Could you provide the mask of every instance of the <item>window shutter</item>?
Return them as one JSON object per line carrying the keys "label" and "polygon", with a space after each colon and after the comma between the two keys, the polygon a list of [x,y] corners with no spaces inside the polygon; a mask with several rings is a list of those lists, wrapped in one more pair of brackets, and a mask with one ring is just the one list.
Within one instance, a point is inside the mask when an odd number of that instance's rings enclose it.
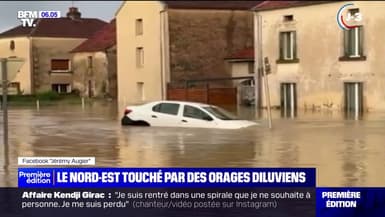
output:
{"label": "window shutter", "polygon": [[358,27],[359,41],[359,52],[360,56],[363,56],[363,45],[364,41],[363,36],[364,38],[363,33],[363,26],[359,26],[361,27]]}
{"label": "window shutter", "polygon": [[51,62],[51,70],[69,70],[69,60],[63,59],[52,59]]}
{"label": "window shutter", "polygon": [[297,42],[296,31],[293,31],[292,35],[293,33],[293,59],[296,59],[297,57]]}
{"label": "window shutter", "polygon": [[279,34],[279,58],[280,60],[284,59],[284,44],[283,42],[284,38],[284,34],[285,33],[281,32]]}
{"label": "window shutter", "polygon": [[349,30],[343,30],[343,34],[344,48],[344,56],[347,57],[349,56],[350,47],[349,38]]}

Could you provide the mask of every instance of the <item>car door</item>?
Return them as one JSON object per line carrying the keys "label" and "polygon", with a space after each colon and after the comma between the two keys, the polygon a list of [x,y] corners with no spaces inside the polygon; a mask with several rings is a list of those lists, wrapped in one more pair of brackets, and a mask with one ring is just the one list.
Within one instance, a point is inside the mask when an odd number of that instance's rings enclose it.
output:
{"label": "car door", "polygon": [[169,103],[163,102],[157,104],[153,106],[150,113],[151,113],[149,120],[151,126],[157,126],[174,127],[178,126],[179,120],[178,116],[179,110],[182,106],[178,103]]}
{"label": "car door", "polygon": [[207,128],[215,128],[217,124],[213,117],[201,109],[197,107],[185,104],[183,107],[182,116],[181,115],[180,125],[184,127],[188,127]]}

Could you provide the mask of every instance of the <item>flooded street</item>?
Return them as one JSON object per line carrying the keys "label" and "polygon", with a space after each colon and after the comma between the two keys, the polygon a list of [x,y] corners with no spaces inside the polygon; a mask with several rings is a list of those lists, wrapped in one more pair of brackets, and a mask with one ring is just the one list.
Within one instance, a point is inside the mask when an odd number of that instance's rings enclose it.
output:
{"label": "flooded street", "polygon": [[[279,112],[273,111],[273,129],[269,130],[264,116],[256,118],[262,125],[242,130],[220,130],[169,128],[124,127],[120,126],[121,109],[116,109],[116,106],[105,103],[97,103],[86,107],[83,111],[80,105],[54,106],[41,107],[39,111],[32,107],[26,108],[9,108],[9,132],[10,142],[9,153],[4,153],[1,146],[1,164],[8,158],[10,163],[9,169],[0,169],[0,186],[17,186],[17,156],[96,156],[96,166],[103,167],[317,167],[317,186],[385,186],[385,177],[381,173],[385,167],[385,153],[384,149],[385,133],[385,113],[367,113],[362,120],[347,120],[339,113],[324,112],[310,113],[299,113],[296,119],[281,118]],[[243,118],[255,119],[253,108],[242,108],[239,112]]]}

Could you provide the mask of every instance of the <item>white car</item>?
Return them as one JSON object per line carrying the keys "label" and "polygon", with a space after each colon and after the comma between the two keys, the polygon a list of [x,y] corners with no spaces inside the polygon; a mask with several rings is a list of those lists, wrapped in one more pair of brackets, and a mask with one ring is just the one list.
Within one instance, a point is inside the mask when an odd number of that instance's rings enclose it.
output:
{"label": "white car", "polygon": [[244,120],[239,120],[228,112],[223,109],[216,106],[199,103],[176,101],[157,101],[138,106],[129,106],[125,108],[124,115],[121,121],[122,125],[156,126],[169,127],[183,127],[206,128],[233,129],[237,129],[257,125],[257,123],[255,122]]}

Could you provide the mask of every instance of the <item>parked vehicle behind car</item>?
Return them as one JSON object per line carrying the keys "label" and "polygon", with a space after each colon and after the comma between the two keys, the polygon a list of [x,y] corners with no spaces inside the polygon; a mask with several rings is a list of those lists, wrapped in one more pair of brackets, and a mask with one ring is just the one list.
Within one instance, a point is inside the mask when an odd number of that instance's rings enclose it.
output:
{"label": "parked vehicle behind car", "polygon": [[257,125],[256,122],[245,120],[241,120],[226,110],[217,106],[200,103],[177,101],[158,101],[136,106],[128,106],[125,108],[124,115],[121,120],[122,125],[152,126],[159,127],[184,127],[207,128],[230,129],[238,129]]}

